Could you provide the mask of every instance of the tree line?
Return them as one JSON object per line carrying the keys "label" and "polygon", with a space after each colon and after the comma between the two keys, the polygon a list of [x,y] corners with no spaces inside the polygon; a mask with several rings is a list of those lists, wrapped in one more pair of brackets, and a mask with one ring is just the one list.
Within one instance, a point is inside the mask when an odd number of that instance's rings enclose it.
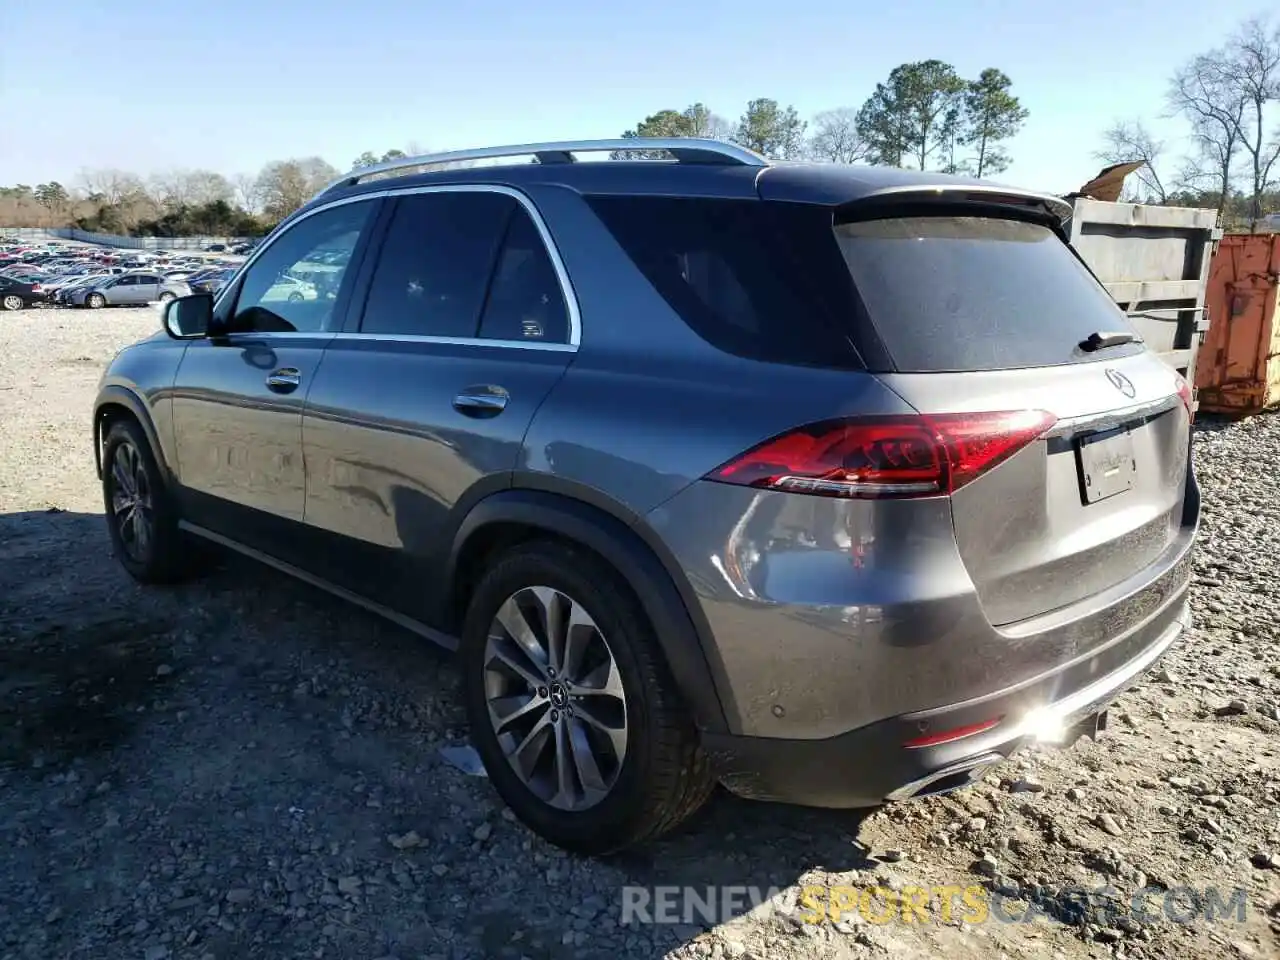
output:
{"label": "tree line", "polygon": [[1006,146],[1029,116],[1012,90],[1012,80],[1000,70],[988,67],[972,80],[962,77],[953,66],[935,59],[902,64],[891,71],[861,106],[840,106],[820,112],[805,121],[794,107],[765,97],[749,101],[736,122],[717,114],[700,101],[681,110],[668,108],[653,113],[622,133],[622,137],[704,137],[732,141],[775,159],[804,159],[844,163],[867,163],[979,176],[997,175],[1012,163]]}
{"label": "tree line", "polygon": [[1165,116],[1184,121],[1186,134],[1179,139],[1160,139],[1152,133],[1144,117],[1119,118],[1105,132],[1096,156],[1106,162],[1142,161],[1145,165],[1134,173],[1127,188],[1129,198],[1152,203],[1216,208],[1226,229],[1256,228],[1264,215],[1280,207],[1280,22],[1256,17],[1241,23],[1224,41],[1175,69],[1169,78]]}

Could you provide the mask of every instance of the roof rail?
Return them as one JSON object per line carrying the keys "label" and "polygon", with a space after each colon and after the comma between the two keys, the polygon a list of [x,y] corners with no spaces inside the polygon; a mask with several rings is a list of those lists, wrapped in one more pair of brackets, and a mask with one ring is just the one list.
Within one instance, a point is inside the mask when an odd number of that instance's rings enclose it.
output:
{"label": "roof rail", "polygon": [[337,188],[354,185],[364,178],[405,169],[458,162],[532,155],[542,164],[575,162],[574,153],[597,152],[640,152],[659,151],[668,153],[678,162],[722,165],[769,166],[771,161],[746,147],[710,139],[633,137],[626,138],[538,143],[477,148],[405,157],[357,168],[330,183],[316,195],[321,196]]}

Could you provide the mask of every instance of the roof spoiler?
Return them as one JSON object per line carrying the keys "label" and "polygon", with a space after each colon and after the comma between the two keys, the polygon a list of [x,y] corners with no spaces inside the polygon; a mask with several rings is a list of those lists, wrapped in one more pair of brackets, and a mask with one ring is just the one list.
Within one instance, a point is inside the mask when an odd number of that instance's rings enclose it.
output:
{"label": "roof spoiler", "polygon": [[976,203],[1003,206],[1048,216],[1061,225],[1070,219],[1073,213],[1073,204],[1068,200],[1060,197],[996,185],[940,182],[933,184],[893,186],[874,191],[843,205],[842,209],[860,212],[869,208],[915,202],[942,201]]}

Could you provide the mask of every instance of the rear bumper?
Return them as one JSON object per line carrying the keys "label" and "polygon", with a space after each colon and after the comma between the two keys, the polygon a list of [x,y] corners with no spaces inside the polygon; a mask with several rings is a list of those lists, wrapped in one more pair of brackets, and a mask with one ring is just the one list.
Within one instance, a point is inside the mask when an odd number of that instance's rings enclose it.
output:
{"label": "rear bumper", "polygon": [[[1117,640],[1133,656],[1104,672],[1102,654],[1087,657],[1028,681],[976,699],[884,720],[822,741],[705,734],[703,741],[726,788],[747,798],[834,808],[862,807],[955,789],[977,779],[996,764],[1032,742],[1046,725],[1066,728],[1103,709],[1120,694],[1139,680],[1176,642],[1190,624],[1186,583],[1161,607]],[[986,724],[996,717],[1000,722],[980,733],[934,746],[911,748],[904,743],[927,734]]]}

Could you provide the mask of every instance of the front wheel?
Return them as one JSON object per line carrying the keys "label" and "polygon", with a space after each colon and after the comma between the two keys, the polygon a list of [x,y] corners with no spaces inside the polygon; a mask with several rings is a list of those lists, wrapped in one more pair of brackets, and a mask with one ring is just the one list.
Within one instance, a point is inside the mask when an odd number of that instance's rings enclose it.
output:
{"label": "front wheel", "polygon": [[592,553],[556,542],[535,542],[509,550],[486,572],[472,597],[463,630],[461,657],[465,703],[474,743],[494,787],[520,820],[551,842],[574,852],[597,855],[614,852],[666,833],[695,812],[709,796],[715,781],[645,614],[627,584]]}
{"label": "front wheel", "polygon": [[17,311],[22,309],[24,305],[23,299],[19,296],[10,294],[3,297],[0,301],[0,307],[7,311]]}
{"label": "front wheel", "polygon": [[108,530],[116,557],[129,574],[142,583],[171,583],[187,577],[192,568],[193,551],[179,530],[177,510],[140,426],[132,420],[118,420],[109,426],[104,444],[102,485]]}
{"label": "front wheel", "polygon": [[158,301],[162,307],[176,298],[176,294],[166,291],[159,294]]}

